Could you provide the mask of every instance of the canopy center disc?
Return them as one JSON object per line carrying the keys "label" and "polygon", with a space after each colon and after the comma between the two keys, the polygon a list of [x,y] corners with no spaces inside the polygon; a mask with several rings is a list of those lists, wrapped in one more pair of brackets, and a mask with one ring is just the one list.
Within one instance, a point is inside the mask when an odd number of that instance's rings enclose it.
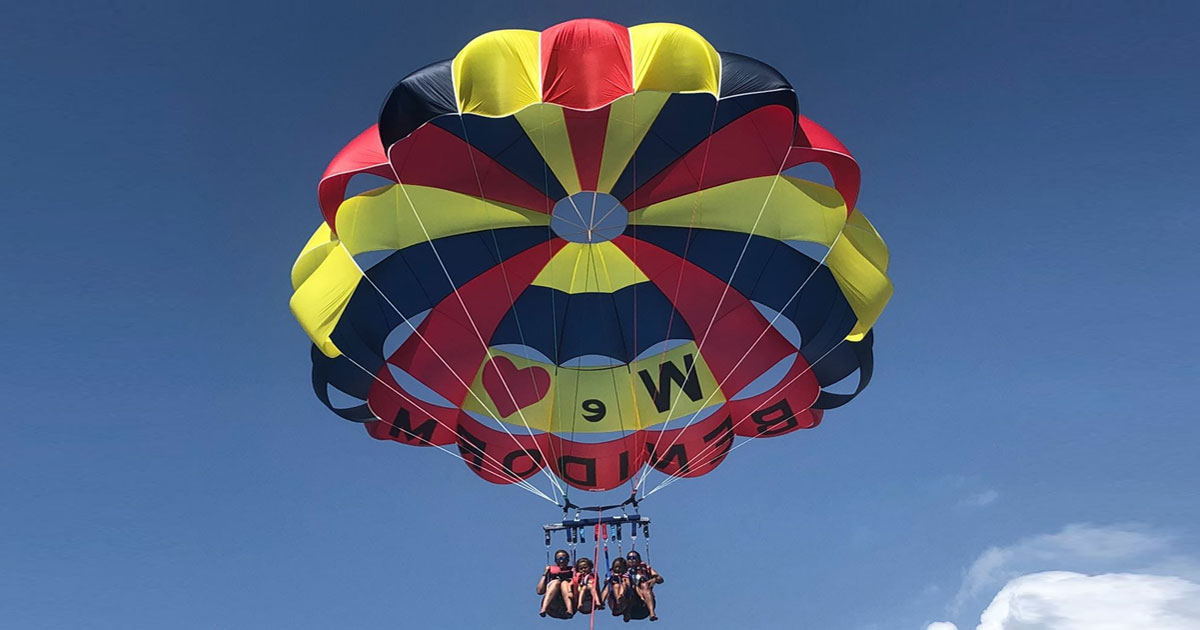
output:
{"label": "canopy center disc", "polygon": [[581,243],[597,243],[612,240],[624,232],[628,222],[628,212],[614,196],[601,192],[583,191],[561,199],[555,205],[552,212],[550,227],[556,235],[569,241]]}

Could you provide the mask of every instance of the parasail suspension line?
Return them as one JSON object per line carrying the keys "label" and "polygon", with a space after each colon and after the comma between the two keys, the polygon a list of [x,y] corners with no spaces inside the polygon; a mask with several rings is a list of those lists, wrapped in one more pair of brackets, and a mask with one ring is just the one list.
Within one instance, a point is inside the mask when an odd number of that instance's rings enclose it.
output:
{"label": "parasail suspension line", "polygon": [[[832,347],[803,371],[785,383],[781,386],[785,388],[803,376],[823,359],[839,347],[845,340],[843,339]],[[666,487],[682,478],[676,475],[671,475],[646,494],[648,496]],[[760,404],[748,414],[733,424],[733,431],[748,419],[762,407],[766,402]],[[711,444],[702,449],[698,452],[697,458],[705,457],[713,449]],[[729,449],[729,453],[752,441],[754,438],[744,439],[741,443],[735,445]]]}
{"label": "parasail suspension line", "polygon": [[[787,163],[787,159],[791,151],[790,146],[781,159],[777,173],[763,200],[757,215],[740,253],[728,279],[725,279],[725,285],[723,290],[704,333],[696,345],[696,352],[698,356],[702,356],[704,346],[720,311],[721,306],[729,292],[734,277],[744,259],[757,227],[773,193],[780,177]],[[655,440],[654,452],[661,452],[659,448],[662,437],[684,392],[682,388],[675,395],[667,415],[667,419]],[[696,420],[698,413],[692,413],[683,429],[677,432],[665,450],[669,450],[677,443],[679,438]],[[646,468],[641,475],[638,482],[639,486],[643,483],[653,468],[652,466]],[[703,409],[715,394],[721,390],[719,384],[710,394],[707,400],[699,409]],[[732,374],[734,370],[730,370],[723,382]],[[686,376],[690,377],[695,368],[694,366]],[[704,163],[707,164],[707,150]],[[703,177],[703,169],[701,175],[701,182]],[[750,355],[748,349],[746,356]],[[766,329],[762,332],[765,336]]]}
{"label": "parasail suspension line", "polygon": [[[750,355],[759,342],[766,336],[767,332],[774,328],[774,324],[791,303],[796,299],[819,269],[823,267],[830,253],[843,235],[848,224],[844,223],[821,259],[781,308],[777,310],[768,324],[742,355],[729,372],[717,385],[702,404],[701,408],[707,406],[712,399],[734,372]],[[784,384],[783,389],[810,371],[813,367],[844,342],[842,339],[803,371]],[[681,477],[675,474],[669,474],[665,479],[652,489],[644,494],[643,497],[649,496],[660,489],[664,488]],[[783,173],[781,169],[767,194],[755,223],[756,227],[775,187],[779,176]],[[730,277],[730,281],[740,265],[753,235],[753,227],[751,233],[747,236],[747,240]],[[697,454],[697,459],[708,455],[715,443],[707,445]],[[718,310],[728,291],[729,285],[727,284],[717,308]],[[672,411],[682,395],[682,391],[676,396],[672,406]],[[734,430],[750,416],[746,416],[733,425]],[[706,340],[714,320],[716,311],[714,311],[714,318],[704,336],[704,340]],[[682,429],[688,428],[695,420],[694,415]],[[682,432],[681,431],[667,448],[674,446]],[[743,442],[730,448],[729,453],[747,442]],[[648,468],[639,481],[639,485],[649,473]],[[790,146],[784,158],[784,165],[791,150]],[[761,403],[752,413],[757,411],[762,407]],[[703,339],[698,346],[698,350],[703,346]],[[657,449],[657,442],[655,448]]]}
{"label": "parasail suspension line", "polygon": [[[441,354],[424,336],[410,321],[408,318],[391,300],[365,272],[345,247],[344,243],[339,242],[339,246],[343,248],[347,255],[352,260],[362,276],[375,290],[382,299],[389,304],[394,311],[404,320],[405,325],[407,325],[413,330],[413,334],[425,344],[429,348],[431,352],[463,386],[480,404],[485,406],[482,400],[479,399],[478,395],[471,391],[470,387],[454,370],[450,369],[450,365]],[[423,413],[427,413],[419,406],[390,385],[378,378],[378,376],[368,370],[360,364],[354,362],[356,366],[369,374],[378,382],[385,385],[391,391],[420,409]],[[520,448],[524,448],[517,439],[507,428],[504,423],[497,420],[497,422],[504,431],[514,442]],[[554,487],[558,487],[557,482],[543,467],[540,471],[552,480]],[[415,207],[409,198],[410,205],[413,209],[414,215],[416,215],[419,223],[421,222],[418,214],[417,216]],[[457,430],[451,429],[439,421],[439,424],[446,428],[452,433],[458,435]],[[470,318],[469,312],[466,311],[465,303],[464,304],[460,295],[459,300],[463,306],[464,312],[467,312],[468,318]],[[431,248],[438,259],[440,264],[441,260],[436,250],[431,243]],[[398,184],[405,193],[406,198],[408,194],[403,187],[403,184]],[[507,472],[502,465],[497,464],[501,471]],[[452,282],[447,270],[446,274],[448,281]],[[557,504],[556,500],[545,497],[550,501]],[[457,288],[452,286],[456,294],[458,294]],[[537,493],[544,495],[539,489]],[[441,267],[445,270],[444,263]],[[349,355],[342,355],[347,357],[349,360]],[[525,481],[531,487],[535,487]],[[480,454],[486,455],[485,452]],[[530,428],[531,437],[532,432]],[[545,461],[544,454],[543,461]],[[511,475],[515,478],[517,476]],[[528,430],[528,424],[526,426]],[[522,415],[522,420],[524,420]]]}
{"label": "parasail suspension line", "polygon": [[[505,260],[500,254],[500,247],[493,227],[488,227],[499,259],[499,264],[504,281],[509,303],[515,305],[515,301],[505,265]],[[468,154],[477,183],[483,204],[487,209],[487,199],[479,172],[478,166],[475,160],[474,152],[469,150]],[[491,350],[479,332],[464,303],[463,308],[484,347],[489,361],[493,360]],[[565,496],[565,490],[554,475],[546,471],[546,467],[544,465],[541,469],[546,476],[561,495]],[[471,142],[465,119],[460,112],[459,117],[465,140],[469,147],[475,147]],[[513,312],[519,336],[523,345],[525,345],[525,339],[518,312],[514,307]],[[522,408],[517,406],[518,415],[525,426],[530,437],[533,438],[533,432],[526,419]],[[501,381],[514,406],[516,406],[516,400],[506,380],[501,375]],[[547,466],[550,464],[537,441],[533,440],[542,460]],[[531,371],[530,375],[531,383],[534,378]],[[455,286],[456,295],[458,293]],[[448,280],[449,275],[447,271]]]}
{"label": "parasail suspension line", "polygon": [[[406,396],[381,379],[375,374],[360,364],[348,355],[342,354],[345,358],[402,399],[427,415],[440,426],[448,431],[457,435],[457,432],[440,421],[436,416],[425,411],[420,404]],[[558,503],[543,492],[528,482],[507,471],[500,462],[485,452],[479,452],[482,456],[488,458],[500,473],[507,474],[512,478],[515,485],[552,503]],[[440,445],[423,440],[428,445],[433,447],[467,463],[461,453],[455,453]],[[387,425],[395,428],[396,426],[393,422],[387,421],[375,414],[378,421],[383,422]]]}
{"label": "parasail suspension line", "polygon": [[[710,127],[704,141],[704,154],[697,182],[697,196],[692,208],[692,217],[688,229],[688,237],[685,242],[682,254],[680,258],[682,264],[687,262],[687,257],[691,242],[691,237],[695,224],[695,214],[700,202],[712,141],[712,135],[715,128],[720,99],[713,102],[713,111],[710,123]],[[676,312],[672,308],[664,337],[664,348],[659,359],[666,357],[666,343],[670,338],[671,329],[674,323]],[[681,270],[677,280],[671,303],[673,305],[678,303],[684,275]],[[658,446],[669,422],[670,413],[660,429],[654,443],[653,452],[659,453]],[[636,475],[639,479],[632,486],[636,489],[641,487],[653,466],[646,466],[644,471],[640,475]],[[689,370],[685,378],[692,374]],[[643,498],[646,496],[643,486]],[[635,187],[634,196],[638,192]],[[634,207],[638,206],[635,199]],[[674,409],[673,403],[670,410]]]}

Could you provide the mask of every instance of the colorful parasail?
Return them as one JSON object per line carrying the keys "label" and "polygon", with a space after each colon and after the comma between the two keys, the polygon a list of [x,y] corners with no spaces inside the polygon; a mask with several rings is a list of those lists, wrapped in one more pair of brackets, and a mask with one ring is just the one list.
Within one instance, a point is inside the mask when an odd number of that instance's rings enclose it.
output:
{"label": "colorful parasail", "polygon": [[[892,293],[886,244],[855,204],[861,179],[858,164],[836,137],[799,112],[796,90],[777,70],[753,58],[718,51],[697,32],[676,24],[622,25],[586,18],[541,31],[499,30],[476,37],[452,59],[425,66],[402,79],[387,96],[378,120],[336,154],[317,187],[324,220],[304,247],[292,270],[292,311],[312,341],[312,378],[317,397],[339,416],[362,424],[373,438],[448,450],[488,482],[527,485],[541,470],[560,492],[563,482],[581,490],[639,489],[654,470],[671,480],[710,473],[743,438],[775,437],[818,425],[824,412],[852,400],[872,378],[872,327]],[[826,168],[832,187],[788,175],[789,169],[810,162]],[[391,181],[378,189],[347,196],[348,181],[363,173]]]}

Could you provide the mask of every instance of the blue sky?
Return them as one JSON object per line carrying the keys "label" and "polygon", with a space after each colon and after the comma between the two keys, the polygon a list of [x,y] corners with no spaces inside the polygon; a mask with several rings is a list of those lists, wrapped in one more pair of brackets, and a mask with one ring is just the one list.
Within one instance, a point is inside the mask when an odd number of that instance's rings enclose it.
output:
{"label": "blue sky", "polygon": [[890,245],[896,295],[877,328],[877,375],[865,394],[812,431],[741,447],[717,473],[657,493],[643,511],[654,518],[653,561],[669,581],[660,588],[662,628],[776,627],[863,630],[975,628],[994,595],[1021,592],[1079,610],[1086,605],[1043,589],[1042,571],[1066,571],[1095,587],[1116,573],[1174,581],[1187,601],[1200,577],[1197,332],[1196,159],[1199,148],[1196,8],[1183,3],[1156,7],[892,7],[883,3],[831,8],[799,3],[361,3],[241,3],[31,3],[7,7],[0,31],[0,116],[9,259],[0,275],[6,361],[0,388],[6,407],[0,446],[0,626],[20,628],[302,628],[529,627],[537,623],[533,586],[544,560],[539,524],[556,519],[555,508],[518,490],[485,485],[445,454],[380,443],[328,413],[310,393],[306,339],[287,311],[289,265],[318,220],[315,183],[330,156],[373,119],[389,86],[414,68],[447,57],[480,32],[509,27],[540,29],[573,17],[599,16],[625,24],[672,20],[694,27],[718,47],[766,60],[792,79],[804,112],[838,134],[863,164],[862,206]]}

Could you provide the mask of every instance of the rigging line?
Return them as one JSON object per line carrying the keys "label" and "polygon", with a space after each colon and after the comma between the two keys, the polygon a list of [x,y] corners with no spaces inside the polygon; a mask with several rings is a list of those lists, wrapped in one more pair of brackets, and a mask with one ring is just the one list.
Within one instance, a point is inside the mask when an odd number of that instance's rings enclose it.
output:
{"label": "rigging line", "polygon": [[[351,259],[362,276],[376,291],[380,297],[382,297],[404,321],[404,325],[408,326],[418,338],[421,341],[425,344],[439,361],[446,367],[448,371],[455,375],[456,379],[466,387],[469,393],[475,396],[476,400],[483,406],[483,402],[474,394],[462,379],[458,377],[454,370],[450,369],[449,364],[437,350],[411,322],[408,317],[395,306],[390,299],[375,283],[373,279],[364,271],[345,246],[344,242],[339,241],[339,244]],[[516,438],[509,433],[509,437],[512,438],[517,447],[525,451],[525,449]],[[421,407],[415,403],[411,403],[427,415],[430,415],[432,419],[437,420],[435,418]],[[350,361],[358,366],[365,371],[370,372],[364,368],[347,355],[343,353]],[[386,386],[394,391],[397,391],[385,382],[381,381]],[[403,399],[408,400],[408,398],[397,392]],[[376,380],[381,380],[372,373],[371,373]],[[459,435],[455,429],[454,434]],[[384,360],[386,365],[386,356]],[[536,487],[529,484],[532,487]]]}
{"label": "rigging line", "polygon": [[[555,446],[557,439],[554,433],[554,423],[558,416],[559,396],[559,377],[561,354],[560,349],[561,341],[556,302],[556,289],[549,290],[551,311],[550,317],[554,342],[553,353],[553,398],[550,407],[550,417],[547,423],[547,445],[556,467],[561,453]],[[540,124],[538,128],[541,138],[541,146],[537,147],[543,163],[544,190],[549,190],[549,180],[550,168],[541,148],[546,146],[546,124],[544,118],[539,118]],[[547,244],[548,248],[553,248],[553,239],[557,238],[551,225],[549,221],[546,226],[548,237]],[[569,484],[561,488],[564,505],[569,503]],[[547,195],[546,202],[546,211],[548,215],[553,215],[553,208],[549,207],[550,200]],[[556,182],[563,186],[555,175]],[[553,106],[542,104],[543,108]],[[565,306],[570,303],[568,297]]]}
{"label": "rigging line", "polygon": [[561,232],[558,234],[569,234],[573,235],[578,234],[585,234],[589,231],[587,227],[572,221],[565,220],[563,217],[563,222],[574,228],[578,230],[578,232],[563,233]]}
{"label": "rigging line", "polygon": [[[624,417],[621,408],[619,387],[615,368],[610,368],[609,372],[612,377],[616,407],[621,434],[621,441],[627,452],[629,451],[628,435],[625,428]],[[622,351],[629,347],[621,324],[620,317],[615,298],[615,293],[611,293],[610,297],[617,327],[621,335]],[[624,367],[629,377],[627,381],[630,386],[631,393],[633,393],[633,373],[630,360],[626,360]],[[600,261],[606,278],[610,287],[614,284],[605,259],[602,255]],[[630,476],[631,496],[636,492],[636,488],[633,484],[633,480],[638,471],[634,471]],[[636,398],[631,398],[634,402],[636,407]]]}
{"label": "rigging line", "polygon": [[582,225],[563,216],[553,217],[557,218],[570,225],[578,228],[582,230],[587,230],[586,226]]}
{"label": "rigging line", "polygon": [[[592,561],[592,583],[595,587],[599,585],[599,569],[597,565],[598,561],[601,541],[600,535],[603,530],[605,535],[605,545],[607,542],[606,529],[602,530],[602,524],[595,524],[593,532],[593,537],[595,541],[595,548]],[[596,612],[599,607],[603,605],[604,601],[593,601],[589,625],[589,630],[594,630],[594,624]],[[597,512],[597,519],[603,518],[603,510]],[[598,591],[593,599],[598,599],[599,593]],[[581,588],[584,582],[581,579]]]}
{"label": "rigging line", "polygon": [[[804,370],[788,381],[782,386],[785,388],[810,371],[823,359],[847,341],[844,338],[831,348]],[[664,488],[683,477],[676,475],[670,475],[646,496],[648,496],[659,489]],[[735,431],[735,429],[751,417],[767,403],[764,402],[759,404],[756,408],[733,425],[731,431]],[[745,438],[742,442],[731,447],[726,455],[726,457],[735,450],[743,445],[756,440],[757,438],[752,437]],[[696,454],[697,459],[707,455],[710,449],[712,449],[716,443],[707,445]]]}
{"label": "rigging line", "polygon": [[[339,241],[339,246],[343,248],[359,270],[362,276],[375,290],[380,297],[401,317],[421,342],[427,346],[435,357],[455,378],[480,405],[486,409],[486,405],[462,378],[452,369],[447,361],[431,342],[418,330],[418,326],[414,326],[409,319],[391,300],[365,271],[358,265],[358,261],[353,257],[345,246],[344,242]],[[525,448],[507,428],[504,422],[492,417],[501,428],[514,442],[521,449]],[[436,257],[437,252],[426,232],[427,240]],[[451,280],[452,287],[457,294],[457,289]],[[401,183],[402,192],[404,190]]]}
{"label": "rigging line", "polygon": [[[520,321],[519,313],[505,266],[505,260],[501,252],[496,234],[495,228],[489,225],[489,231],[496,249],[501,274],[505,284],[506,292],[522,346],[528,347]],[[473,171],[479,190],[481,202],[486,212],[490,212],[489,206],[473,151],[474,146],[470,140],[469,133],[464,117],[461,113],[459,116]],[[517,408],[520,419],[525,426],[529,435],[536,445],[540,457],[545,461],[545,455],[533,434],[532,430],[525,418],[523,409],[518,406],[506,380],[497,368],[497,373],[500,377],[511,400]],[[490,349],[484,341],[468,311],[464,303],[463,307],[486,350],[490,361],[492,357]],[[547,472],[546,476],[559,493],[563,493],[563,489],[554,475]],[[538,390],[534,371],[529,371],[530,384],[534,391]]]}
{"label": "rigging line", "polygon": [[[746,240],[736,262],[724,287],[721,296],[713,310],[712,316],[702,337],[698,344],[696,353],[698,357],[703,357],[703,347],[717,318],[724,301],[732,285],[733,280],[743,261],[749,246],[755,234],[754,233],[784,169],[791,151],[790,145],[782,158],[776,175],[773,179],[763,200],[751,230],[746,236]],[[676,444],[683,432],[695,422],[697,414],[692,414],[688,421],[680,432],[675,436],[667,447],[668,450]],[[676,393],[667,416],[668,424],[684,392],[682,388]],[[709,400],[721,389],[718,385],[709,396]],[[731,369],[722,381],[723,384],[733,372]],[[695,363],[693,367],[685,377],[691,376],[695,369]],[[658,452],[658,442],[656,439],[655,452]],[[749,350],[741,359],[744,360],[749,354]],[[741,360],[737,363],[740,365]]]}
{"label": "rigging line", "polygon": [[[779,311],[771,319],[768,324],[740,358],[730,371],[717,385],[713,391],[700,406],[702,409],[706,407],[725,382],[730,378],[732,374],[749,356],[757,345],[773,327],[775,323],[782,315],[782,311],[787,309],[791,303],[802,291],[806,285],[821,267],[828,254],[826,254],[805,279],[797,290],[792,294]],[[838,236],[833,240],[834,245],[841,236],[840,231]]]}
{"label": "rigging line", "polygon": [[[575,231],[567,232],[560,231],[558,234],[563,237],[568,236],[586,236],[590,230],[584,228],[579,231]],[[571,241],[580,244],[598,244],[596,243],[575,241]]]}
{"label": "rigging line", "polygon": [[[639,326],[638,303],[638,292],[639,286],[635,284],[633,288],[633,360],[640,354],[638,330]],[[633,380],[633,366],[632,361],[628,364],[631,399],[634,404],[634,413],[638,435],[642,435],[642,423],[636,393],[636,385]],[[637,233],[638,219],[631,212],[627,218],[627,231],[632,227],[632,243],[633,255],[631,259],[635,267],[640,270],[637,264],[638,256],[637,252],[638,244]],[[637,147],[635,147],[630,157],[633,183],[637,182]],[[635,90],[632,98],[633,112],[633,130],[637,133],[638,109],[636,105],[637,93]],[[631,496],[635,496],[639,487],[634,480],[638,475],[636,471],[630,478],[632,489]],[[638,446],[634,456],[640,458],[644,449]],[[636,200],[637,192],[636,187],[633,192],[633,207],[637,207]],[[647,123],[647,132],[650,127]]]}
{"label": "rigging line", "polygon": [[[461,434],[456,430],[452,429],[414,401],[368,370],[347,355],[343,355],[352,363],[405,401],[412,405],[440,426],[461,439]],[[556,502],[526,480],[522,479],[514,473],[510,471],[492,456],[481,450],[477,452],[482,456],[488,458],[499,473],[511,479],[513,484],[556,504]],[[460,453],[456,454],[440,445],[435,444],[417,435],[412,436],[420,440],[461,460],[469,466],[474,467]],[[407,432],[393,422],[386,421],[371,409],[368,402],[368,407],[378,420],[387,426]]]}
{"label": "rigging line", "polygon": [[580,220],[581,223],[585,225],[587,224],[587,220],[582,216],[582,213],[575,202],[573,195],[568,195],[567,199],[570,203],[575,211]]}
{"label": "rigging line", "polygon": [[621,205],[618,199],[601,217],[600,219],[596,221],[597,225],[601,223],[617,209]]}
{"label": "rigging line", "polygon": [[[808,283],[822,267],[828,256],[827,252],[799,286],[769,321],[768,324],[735,364],[728,375],[718,383],[717,388],[705,401],[702,406],[707,405],[718,390],[730,377],[733,371],[737,369],[752,352],[757,345],[768,332],[773,329],[775,322],[780,318],[782,314],[799,295]],[[841,237],[845,227],[843,226],[831,244],[830,251]]]}
{"label": "rigging line", "polygon": [[[451,428],[421,406],[372,372],[348,355],[342,354],[345,358],[376,381],[390,390],[406,402],[412,405],[440,426],[460,438],[462,437],[457,430]],[[529,492],[558,505],[558,502],[552,499],[535,486],[510,471],[492,456],[484,451],[480,451],[481,455],[488,458],[501,474],[506,474],[513,480],[513,484]],[[473,466],[459,453],[455,453],[441,445],[435,444],[419,436],[413,435],[418,439],[466,463],[469,468]],[[405,431],[392,422],[385,420],[371,410],[378,420],[387,426]]]}
{"label": "rigging line", "polygon": [[[659,356],[660,360],[666,356],[667,346],[676,311],[674,306],[678,301],[679,293],[683,278],[683,265],[686,264],[691,242],[691,235],[695,226],[696,216],[704,190],[703,184],[711,148],[712,135],[720,102],[719,97],[714,103],[713,113],[708,134],[705,139],[705,151],[700,174],[697,180],[696,199],[692,207],[692,213],[688,228],[688,237],[685,242],[680,264],[680,271],[671,303],[672,311],[669,317],[665,336],[663,349]],[[656,436],[651,452],[657,453],[662,437],[666,432],[666,428],[670,421],[670,415],[674,409],[674,402],[671,409]],[[648,466],[644,468],[637,483],[638,487],[642,484],[650,473],[652,467]],[[697,346],[697,357],[699,357],[699,346]]]}
{"label": "rigging line", "polygon": [[[734,369],[741,364],[757,344],[773,326],[782,313],[803,290],[809,281],[824,264],[833,248],[844,234],[847,224],[843,222],[843,225],[825,253],[802,283],[793,293],[780,310],[776,311],[769,324],[739,360]],[[784,389],[796,380],[811,370],[829,354],[845,342],[845,337],[831,348],[821,355],[818,359],[808,366],[799,374],[791,379],[780,388],[777,384],[775,388]],[[734,429],[760,409],[766,403],[760,403],[750,414],[740,420],[734,425]],[[669,478],[657,486],[654,491],[661,487],[665,487],[674,481]],[[740,444],[731,448],[729,452],[741,446]],[[705,453],[709,447],[705,447],[700,453]],[[728,376],[718,386],[718,388],[727,380]]]}
{"label": "rigging line", "polygon": [[[673,296],[670,301],[671,309],[663,342],[663,349],[659,356],[660,361],[666,356],[671,330],[675,317],[679,294],[683,278],[683,266],[687,261],[687,257],[691,242],[691,236],[700,202],[700,198],[703,194],[703,185],[712,143],[712,136],[720,103],[720,98],[716,98],[713,104],[713,110],[710,122],[710,127],[704,141],[704,156],[699,176],[697,180],[697,197],[692,207],[692,214],[688,229],[688,234],[680,260],[680,270]],[[669,415],[656,436],[652,452],[658,452],[659,443],[670,420]],[[651,467],[646,467],[639,477],[636,486],[641,486],[649,473]],[[634,196],[638,192],[635,179]],[[685,154],[679,156],[679,160],[683,159]]]}
{"label": "rigging line", "polygon": [[[422,218],[409,194],[405,185],[401,180],[399,173],[395,171],[395,166],[391,165],[396,178],[397,184],[402,191],[425,237],[426,241],[429,245],[456,297],[484,350],[488,358],[489,364],[494,358],[490,349],[481,334],[474,319],[471,315],[461,294],[457,285],[449,273],[444,261],[437,249],[433,239],[431,238]],[[500,380],[514,406],[517,407],[517,411],[522,422],[525,425],[530,436],[533,437],[532,430],[529,426],[521,408],[517,406],[515,398],[511,391],[506,380],[497,369],[497,374],[501,376]],[[449,366],[439,355],[439,358],[445,366],[476,400],[482,407],[486,408],[487,406],[462,378],[453,370]],[[514,442],[519,448],[524,448],[517,439],[508,429],[506,423],[499,419],[493,417],[497,424]],[[557,480],[543,468],[541,471],[550,480],[552,484],[557,485]],[[430,348],[437,355],[438,354],[431,344],[422,337],[421,338]],[[390,305],[399,312],[389,299],[384,296]],[[421,334],[413,327],[415,332],[419,335]],[[383,294],[376,285],[376,290]],[[533,440],[536,446],[536,438]],[[540,453],[540,446],[537,447]],[[472,147],[468,146],[468,151]],[[545,454],[541,454],[543,458]]]}
{"label": "rigging line", "polygon": [[[564,326],[559,332],[556,348],[555,379],[555,388],[554,413],[551,425],[551,443],[560,439],[557,430],[560,424],[566,425],[561,416],[562,409],[559,398],[560,367],[563,362],[561,355],[562,337],[565,333],[569,310],[571,305],[570,293],[568,294],[565,302],[563,316]],[[581,369],[573,369],[576,377],[575,382],[573,403],[569,410],[569,414],[571,418],[571,425],[570,434],[573,439],[576,414],[578,404],[579,382],[582,373]],[[556,463],[568,455],[566,443],[564,443],[556,455],[559,459]],[[576,267],[579,259],[577,256],[576,261]]]}
{"label": "rigging line", "polygon": [[[831,243],[828,250],[826,252],[813,268],[808,275],[779,310],[775,314],[763,330],[730,371],[720,382],[710,395],[709,395],[701,406],[702,409],[708,404],[732,374],[752,352],[757,345],[768,332],[773,329],[775,323],[782,314],[800,294],[808,283],[823,266],[833,248],[840,239],[848,225],[844,224]],[[831,349],[817,359],[818,361],[833,350]],[[833,347],[840,347],[841,341]],[[795,379],[786,383],[790,385]]]}
{"label": "rigging line", "polygon": [[[579,408],[580,382],[584,369],[580,366],[574,370],[576,375],[574,391],[574,398],[570,413],[571,421],[571,426],[570,433],[572,446],[578,443],[575,442],[576,425],[579,415]],[[590,269],[592,264],[591,259],[594,256],[593,247],[588,246],[589,263],[588,268]],[[584,282],[584,286],[586,289],[587,279],[587,272],[585,269]],[[578,272],[579,263],[577,258],[576,268],[576,272]],[[564,322],[569,321],[566,317],[564,312]],[[564,457],[566,454],[566,447],[563,450]]]}

